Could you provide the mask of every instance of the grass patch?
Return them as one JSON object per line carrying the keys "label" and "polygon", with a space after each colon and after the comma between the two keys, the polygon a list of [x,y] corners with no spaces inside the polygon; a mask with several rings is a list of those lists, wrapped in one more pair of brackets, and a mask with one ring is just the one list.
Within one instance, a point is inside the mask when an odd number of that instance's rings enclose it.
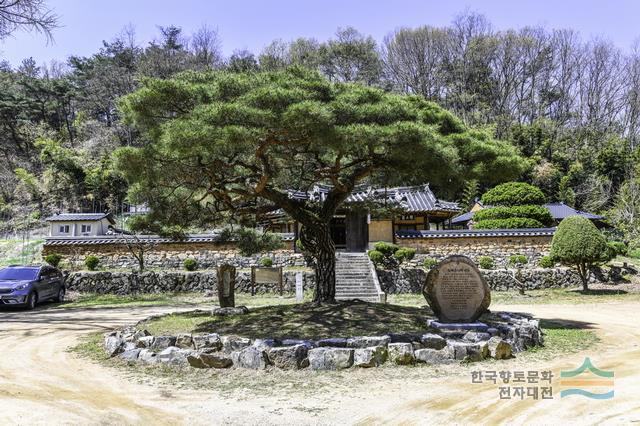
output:
{"label": "grass patch", "polygon": [[144,326],[153,334],[171,334],[180,332],[234,334],[252,338],[272,337],[277,338],[316,339],[328,337],[363,335],[378,335],[390,333],[423,333],[426,327],[425,320],[430,317],[430,311],[421,308],[388,304],[376,304],[357,301],[318,306],[307,304],[268,306],[254,309],[247,315],[219,317],[203,313],[174,314],[150,321]]}
{"label": "grass patch", "polygon": [[[58,306],[64,309],[91,307],[148,306],[181,306],[214,305],[218,304],[217,296],[206,297],[201,293],[178,292],[180,293],[143,293],[127,295],[80,293],[73,294],[67,302]],[[281,296],[273,294],[262,294],[254,296],[238,293],[235,297],[237,306],[259,307],[271,305],[289,305],[297,303],[294,296],[290,295]],[[304,299],[309,302],[312,296],[311,292],[307,292]]]}
{"label": "grass patch", "polygon": [[95,294],[83,293],[73,297],[73,299],[59,306],[62,308],[78,308],[98,306],[152,306],[175,305],[194,305],[212,301],[212,298],[205,298],[202,294],[192,293],[164,293],[142,294],[125,295],[103,294]]}
{"label": "grass patch", "polygon": [[600,340],[594,330],[590,329],[586,326],[567,323],[560,321],[541,320],[540,325],[544,333],[544,346],[538,347],[530,348],[521,355],[525,357],[529,357],[545,359],[555,358],[559,356],[583,351],[592,348],[598,344]]}
{"label": "grass patch", "polygon": [[102,345],[103,341],[103,333],[99,332],[89,334],[82,338],[80,342],[75,346],[68,349],[68,352],[75,353],[83,357],[96,361],[107,361],[109,358],[104,350]]}

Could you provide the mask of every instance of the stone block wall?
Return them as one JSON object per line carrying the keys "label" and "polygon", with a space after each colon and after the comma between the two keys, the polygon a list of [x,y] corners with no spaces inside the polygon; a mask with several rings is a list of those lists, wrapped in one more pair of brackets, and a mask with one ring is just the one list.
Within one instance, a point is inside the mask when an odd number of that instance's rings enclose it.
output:
{"label": "stone block wall", "polygon": [[[538,268],[522,269],[520,281],[524,283],[527,290],[550,288],[575,287],[581,286],[581,279],[572,269],[562,267],[560,268]],[[386,293],[390,294],[413,293],[420,293],[425,282],[428,271],[421,268],[409,268],[394,270],[377,270],[378,276],[382,290]],[[502,291],[519,289],[519,284],[513,278],[515,270],[511,269],[504,269],[488,270],[480,269],[481,273],[486,280],[491,290]]]}
{"label": "stone block wall", "polygon": [[[68,290],[86,293],[109,294],[116,294],[123,295],[139,293],[192,292],[217,292],[217,273],[214,269],[207,271],[168,271],[156,272],[150,271],[141,273],[133,272],[72,272],[66,278],[65,284]],[[251,293],[251,273],[247,271],[241,271],[237,273],[235,286],[236,292]],[[296,271],[283,271],[283,291],[288,294],[295,294],[295,279]],[[305,290],[313,290],[315,286],[315,278],[313,272],[301,271],[303,278],[303,285]],[[277,284],[256,284],[256,293],[275,293],[279,291]]]}
{"label": "stone block wall", "polygon": [[441,260],[451,255],[464,255],[477,262],[480,256],[488,256],[492,257],[497,268],[505,267],[510,256],[516,254],[524,254],[528,260],[527,268],[537,267],[539,259],[550,252],[552,236],[543,235],[539,236],[515,236],[481,237],[431,238],[397,238],[397,244],[402,247],[411,247],[417,250],[416,257],[407,263],[408,267],[417,267],[422,265],[425,258],[429,257]]}
{"label": "stone block wall", "polygon": [[[273,266],[292,267],[304,267],[305,263],[302,254],[293,252],[288,241],[286,249],[250,256],[241,256],[234,244],[173,242],[158,245],[151,251],[145,254],[145,267],[152,269],[164,268],[169,269],[183,269],[183,263],[185,259],[190,258],[195,259],[200,269],[214,268],[223,264],[230,264],[238,268],[248,268],[252,266],[260,266],[260,259],[267,256],[273,260]],[[97,256],[100,260],[99,267],[110,269],[136,269],[138,265],[137,261],[129,251],[125,245],[117,244],[48,245],[44,244],[43,249],[43,257],[51,253],[56,253],[61,255],[66,266],[72,265],[77,269],[84,269],[84,259],[90,255]]]}
{"label": "stone block wall", "polygon": [[[539,259],[550,252],[551,236],[541,235],[539,236],[521,236],[434,238],[397,238],[397,244],[403,247],[411,247],[417,249],[416,257],[404,265],[408,267],[421,267],[426,256],[440,260],[451,255],[464,255],[477,262],[480,256],[491,256],[497,269],[506,266],[510,256],[514,254],[524,254],[528,259],[527,268],[537,268]],[[199,268],[214,268],[223,264],[231,264],[238,268],[248,268],[252,266],[259,266],[259,262],[262,257],[271,257],[275,266],[290,267],[304,267],[305,263],[302,254],[293,252],[293,242],[286,241],[283,250],[246,257],[240,255],[237,249],[232,243],[200,242],[175,242],[159,244],[145,256],[145,267],[153,269],[182,269],[184,260],[188,258],[196,259]],[[77,269],[84,269],[84,260],[89,254],[99,258],[101,267],[107,269],[137,269],[137,261],[123,244],[70,244],[50,245],[45,243],[43,247],[43,256],[52,253],[57,253],[63,256],[63,261],[67,266],[72,265]]]}

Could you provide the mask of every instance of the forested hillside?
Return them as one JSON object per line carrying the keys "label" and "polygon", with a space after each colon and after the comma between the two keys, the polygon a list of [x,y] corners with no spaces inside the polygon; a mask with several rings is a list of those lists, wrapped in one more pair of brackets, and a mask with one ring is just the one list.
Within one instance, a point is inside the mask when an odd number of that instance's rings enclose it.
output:
{"label": "forested hillside", "polygon": [[[262,52],[237,51],[228,58],[221,54],[222,37],[209,26],[189,34],[174,26],[160,27],[157,39],[148,43],[136,39],[134,28],[127,28],[88,57],[60,58],[59,62],[44,65],[29,57],[15,69],[5,62],[0,65],[0,205],[3,230],[30,227],[45,215],[57,210],[93,211],[120,210],[126,201],[127,183],[112,167],[111,153],[120,146],[142,146],[146,141],[118,117],[118,98],[133,91],[144,78],[167,78],[185,70],[223,69],[229,72],[247,72],[300,65],[316,69],[333,81],[360,82],[389,90],[423,95],[457,114],[465,123],[516,145],[531,165],[522,179],[541,187],[549,201],[563,201],[578,208],[606,214],[627,233],[629,240],[638,238],[639,191],[636,166],[640,136],[640,49],[623,50],[602,39],[584,39],[572,29],[554,30],[534,27],[497,32],[485,17],[470,12],[457,17],[448,27],[402,28],[389,33],[381,44],[352,28],[339,29],[331,40],[302,39],[266,41]],[[488,188],[486,182],[470,181],[463,176],[449,186],[437,189],[440,196],[468,203]]]}

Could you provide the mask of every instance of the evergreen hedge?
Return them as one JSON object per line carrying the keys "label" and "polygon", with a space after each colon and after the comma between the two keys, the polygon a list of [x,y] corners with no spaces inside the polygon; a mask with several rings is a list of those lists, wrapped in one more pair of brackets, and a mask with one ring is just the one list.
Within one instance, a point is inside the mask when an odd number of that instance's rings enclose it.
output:
{"label": "evergreen hedge", "polygon": [[492,205],[512,206],[525,205],[540,205],[545,203],[545,197],[543,192],[538,188],[529,184],[521,182],[509,182],[497,186],[483,194],[481,200],[483,204]]}

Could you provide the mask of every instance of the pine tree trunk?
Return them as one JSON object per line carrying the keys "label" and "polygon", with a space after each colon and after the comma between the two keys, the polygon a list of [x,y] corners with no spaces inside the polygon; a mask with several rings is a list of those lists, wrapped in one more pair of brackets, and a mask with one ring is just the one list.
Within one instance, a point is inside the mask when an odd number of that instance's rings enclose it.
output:
{"label": "pine tree trunk", "polygon": [[330,229],[328,224],[315,224],[311,226],[303,226],[300,237],[304,249],[313,257],[316,281],[316,288],[313,303],[335,303],[335,246],[330,233]]}
{"label": "pine tree trunk", "polygon": [[582,281],[583,291],[588,293],[589,268],[587,265],[583,264],[579,267],[580,272],[580,276]]}

